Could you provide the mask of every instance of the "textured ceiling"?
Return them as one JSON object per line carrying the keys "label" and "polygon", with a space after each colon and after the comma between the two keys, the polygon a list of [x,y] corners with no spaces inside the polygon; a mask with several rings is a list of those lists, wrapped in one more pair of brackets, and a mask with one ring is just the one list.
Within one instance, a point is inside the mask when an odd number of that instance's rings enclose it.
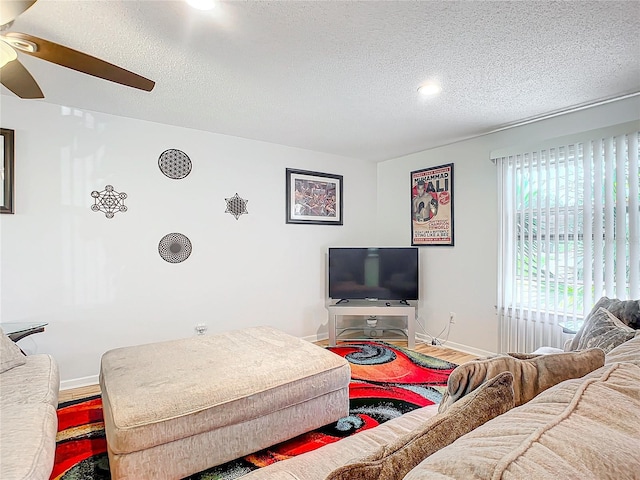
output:
{"label": "textured ceiling", "polygon": [[[77,49],[119,65],[156,81],[156,88],[150,93],[113,84],[21,54],[19,58],[41,85],[47,102],[375,161],[388,159],[477,135],[523,120],[640,90],[640,1],[493,2],[489,1],[268,1],[222,2],[211,12],[199,12],[181,1],[77,1],[40,0],[17,19],[9,31],[29,33]],[[417,87],[429,78],[440,81],[444,92],[434,99],[419,98]],[[14,95],[2,86],[2,95]]]}

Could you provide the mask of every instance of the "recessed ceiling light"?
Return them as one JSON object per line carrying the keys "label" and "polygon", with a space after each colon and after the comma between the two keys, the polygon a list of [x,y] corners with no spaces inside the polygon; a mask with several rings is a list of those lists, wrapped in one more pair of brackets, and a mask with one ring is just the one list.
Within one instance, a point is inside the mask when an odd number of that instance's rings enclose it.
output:
{"label": "recessed ceiling light", "polygon": [[439,94],[442,90],[442,87],[438,84],[434,82],[427,82],[419,87],[418,90],[419,93],[424,96],[431,96]]}
{"label": "recessed ceiling light", "polygon": [[189,5],[199,10],[210,10],[214,8],[216,3],[215,0],[186,0]]}

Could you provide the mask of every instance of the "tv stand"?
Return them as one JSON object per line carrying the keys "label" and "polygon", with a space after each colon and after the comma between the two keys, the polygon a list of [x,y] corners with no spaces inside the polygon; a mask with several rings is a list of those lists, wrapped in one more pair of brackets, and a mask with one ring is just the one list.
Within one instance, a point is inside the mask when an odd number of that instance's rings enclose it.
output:
{"label": "tv stand", "polygon": [[338,317],[347,316],[395,316],[406,317],[406,329],[401,329],[407,338],[407,344],[408,348],[415,348],[415,307],[410,305],[405,301],[396,305],[386,302],[390,305],[382,304],[378,304],[372,305],[371,302],[366,301],[362,303],[352,302],[348,304],[334,304],[327,307],[329,312],[328,323],[329,346],[336,346],[337,336],[337,324]]}

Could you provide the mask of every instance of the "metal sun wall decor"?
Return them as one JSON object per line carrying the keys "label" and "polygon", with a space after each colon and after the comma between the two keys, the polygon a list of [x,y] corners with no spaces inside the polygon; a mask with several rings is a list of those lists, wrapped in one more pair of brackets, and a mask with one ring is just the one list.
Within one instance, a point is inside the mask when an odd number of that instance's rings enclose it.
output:
{"label": "metal sun wall decor", "polygon": [[104,191],[91,191],[91,197],[94,198],[94,203],[91,207],[91,210],[95,212],[104,212],[106,217],[110,219],[114,217],[115,213],[120,212],[126,212],[128,209],[124,202],[127,197],[127,194],[123,192],[119,192],[115,191],[113,186],[109,185],[106,185]]}
{"label": "metal sun wall decor", "polygon": [[190,255],[192,251],[192,244],[188,237],[180,233],[169,233],[160,240],[158,247],[158,251],[161,257],[166,261],[170,263],[180,263],[186,260]]}
{"label": "metal sun wall decor", "polygon": [[174,179],[184,179],[191,171],[192,167],[192,163],[187,154],[177,149],[167,149],[159,156],[158,163],[159,167],[163,174],[169,178]]}
{"label": "metal sun wall decor", "polygon": [[231,214],[238,220],[242,214],[248,214],[247,207],[248,200],[243,199],[236,193],[233,197],[229,198],[225,198],[227,206],[225,212]]}

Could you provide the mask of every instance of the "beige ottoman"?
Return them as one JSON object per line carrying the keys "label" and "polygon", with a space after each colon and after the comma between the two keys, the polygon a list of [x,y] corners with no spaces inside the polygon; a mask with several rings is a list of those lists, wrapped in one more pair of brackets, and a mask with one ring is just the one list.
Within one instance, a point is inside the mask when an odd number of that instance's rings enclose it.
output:
{"label": "beige ottoman", "polygon": [[269,327],[255,327],[221,334],[115,349],[103,354],[100,375],[111,479],[178,479],[259,450],[335,421],[348,414],[348,387],[350,371],[347,361],[327,350]]}

